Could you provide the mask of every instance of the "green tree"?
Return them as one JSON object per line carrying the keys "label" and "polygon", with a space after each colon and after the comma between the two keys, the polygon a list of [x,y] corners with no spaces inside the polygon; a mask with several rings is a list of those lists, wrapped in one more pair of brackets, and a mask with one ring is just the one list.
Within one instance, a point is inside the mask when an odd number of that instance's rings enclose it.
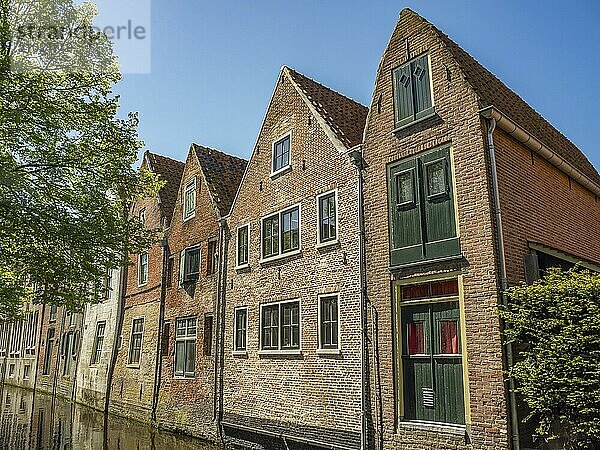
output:
{"label": "green tree", "polygon": [[530,286],[522,285],[508,290],[508,306],[500,310],[506,325],[505,337],[523,349],[509,373],[517,382],[516,390],[528,405],[530,413],[526,420],[535,423],[538,438],[571,449],[583,449],[600,448],[600,275],[576,268],[566,272],[552,268],[545,277]]}
{"label": "green tree", "polygon": [[18,315],[24,301],[45,302],[79,310],[85,302],[97,300],[99,295],[98,284],[105,276],[108,269],[120,267],[127,260],[123,256],[149,246],[155,234],[127,215],[128,206],[136,199],[154,194],[160,186],[152,173],[140,173],[134,167],[141,144],[137,134],[138,119],[134,113],[122,118],[118,117],[119,99],[111,90],[121,78],[112,47],[105,35],[92,31],[92,20],[96,11],[93,3],[75,4],[70,0],[0,0],[0,319],[9,319]]}

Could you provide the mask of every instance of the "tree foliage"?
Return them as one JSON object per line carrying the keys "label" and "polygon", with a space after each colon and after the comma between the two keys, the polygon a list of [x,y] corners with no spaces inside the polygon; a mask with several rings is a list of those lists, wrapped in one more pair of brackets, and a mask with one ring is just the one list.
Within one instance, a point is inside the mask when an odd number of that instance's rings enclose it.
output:
{"label": "tree foliage", "polygon": [[501,314],[506,324],[506,338],[524,348],[509,373],[517,381],[517,390],[529,407],[530,413],[526,420],[535,422],[537,435],[547,441],[562,442],[566,448],[579,449],[600,448],[600,275],[576,269],[565,272],[552,268],[546,276],[531,286],[519,286],[508,290],[509,305],[501,310]]}
{"label": "tree foliage", "polygon": [[94,33],[91,27],[95,9],[90,2],[76,5],[70,0],[0,0],[0,318],[11,318],[18,314],[23,301],[31,301],[65,305],[72,310],[79,310],[84,303],[98,298],[98,284],[106,275],[107,270],[120,267],[126,261],[123,256],[148,246],[155,235],[126,213],[129,206],[135,199],[155,194],[160,185],[155,176],[148,172],[141,173],[133,167],[142,144],[137,135],[138,118],[134,113],[122,118],[118,117],[119,99],[111,90],[121,78],[110,43],[102,33]]}

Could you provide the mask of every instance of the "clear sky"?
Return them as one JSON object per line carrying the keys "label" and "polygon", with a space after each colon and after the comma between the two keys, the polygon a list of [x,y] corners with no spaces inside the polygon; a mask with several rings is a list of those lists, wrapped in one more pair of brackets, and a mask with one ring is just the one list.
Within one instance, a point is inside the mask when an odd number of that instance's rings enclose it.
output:
{"label": "clear sky", "polygon": [[600,61],[600,4],[598,0],[579,1],[537,0],[471,1],[441,0],[401,1],[343,0],[152,0],[151,74],[126,76],[117,88],[124,110],[139,111],[140,136],[150,150],[183,160],[192,141],[248,158],[254,143],[281,66],[287,65],[364,104],[369,105],[378,63],[402,8],[410,7],[441,29],[516,92],[583,150],[596,167],[600,168],[599,124],[596,114],[599,99]]}

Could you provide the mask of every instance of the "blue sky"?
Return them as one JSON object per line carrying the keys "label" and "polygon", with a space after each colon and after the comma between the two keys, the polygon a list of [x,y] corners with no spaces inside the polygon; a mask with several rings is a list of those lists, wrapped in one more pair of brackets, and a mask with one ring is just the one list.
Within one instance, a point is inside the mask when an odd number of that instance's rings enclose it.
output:
{"label": "blue sky", "polygon": [[141,136],[149,150],[183,160],[192,141],[247,158],[254,143],[281,66],[287,65],[368,106],[379,61],[402,7],[410,7],[441,29],[514,90],[584,151],[591,161],[600,169],[600,152],[595,113],[599,98],[597,84],[600,77],[600,1],[578,1],[576,7],[565,1],[508,1],[499,2],[432,0],[422,1],[310,0],[295,1],[279,0],[152,0],[152,66],[150,74],[126,75],[115,91],[120,94],[123,111],[139,111]]}

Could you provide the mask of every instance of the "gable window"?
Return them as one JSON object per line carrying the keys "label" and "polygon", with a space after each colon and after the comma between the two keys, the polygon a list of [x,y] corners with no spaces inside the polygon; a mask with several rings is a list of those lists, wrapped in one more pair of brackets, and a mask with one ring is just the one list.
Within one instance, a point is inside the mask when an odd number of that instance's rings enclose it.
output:
{"label": "gable window", "polygon": [[194,177],[188,181],[185,186],[183,196],[183,220],[189,219],[195,216],[196,204],[196,178]]}
{"label": "gable window", "polygon": [[139,220],[143,226],[145,226],[146,220],[146,208],[142,208],[139,213]]}
{"label": "gable window", "polygon": [[326,193],[318,197],[318,243],[321,244],[333,242],[336,242],[338,238],[337,223],[337,195],[336,191],[331,191],[333,192]]}
{"label": "gable window", "polygon": [[299,301],[289,301],[273,304],[261,305],[261,350],[271,351],[274,350],[300,350],[300,306]]}
{"label": "gable window", "polygon": [[216,273],[218,263],[217,256],[217,239],[212,239],[208,241],[207,264],[207,275],[212,275]]}
{"label": "gable window", "polygon": [[335,350],[339,349],[339,306],[338,295],[319,296],[319,348],[323,350]]}
{"label": "gable window", "polygon": [[457,235],[450,155],[450,149],[446,147],[411,157],[388,166],[388,195],[390,218],[390,258],[392,266],[456,256],[460,255],[460,243]]}
{"label": "gable window", "polygon": [[234,323],[235,327],[234,334],[234,351],[239,352],[245,352],[247,349],[247,325],[248,307],[240,307],[235,309],[234,313],[235,319]]}
{"label": "gable window", "polygon": [[92,353],[92,358],[90,364],[97,364],[100,360],[102,352],[104,338],[106,325],[106,321],[102,321],[97,323],[96,335],[95,338],[94,345]]}
{"label": "gable window", "polygon": [[190,283],[198,280],[199,276],[200,258],[200,246],[196,245],[185,249],[180,252],[179,281],[180,284]]}
{"label": "gable window", "polygon": [[298,205],[262,219],[262,254],[263,258],[268,258],[289,253],[300,249],[300,209]]}
{"label": "gable window", "polygon": [[402,361],[401,367],[402,389],[401,416],[406,420],[414,420],[455,424],[465,424],[462,356],[461,351],[459,299],[458,279],[451,279],[399,287],[399,329],[397,349]]}
{"label": "gable window", "polygon": [[197,317],[181,318],[177,319],[176,324],[175,360],[175,376],[190,378],[195,376],[196,337],[197,331]]}
{"label": "gable window", "polygon": [[273,145],[272,173],[274,174],[284,170],[290,166],[290,145],[291,137],[288,133],[288,135],[277,141]]}
{"label": "gable window", "polygon": [[395,125],[397,129],[413,122],[430,116],[434,114],[432,95],[430,82],[429,59],[428,54],[424,54],[404,64],[393,71],[394,100],[395,112]]}
{"label": "gable window", "polygon": [[138,274],[138,285],[140,286],[146,284],[148,280],[148,253],[144,252],[139,255]]}
{"label": "gable window", "polygon": [[248,264],[249,260],[249,235],[250,225],[246,224],[238,228],[237,233],[237,266],[242,267]]}
{"label": "gable window", "polygon": [[132,325],[131,337],[130,342],[128,363],[131,365],[140,365],[141,355],[142,343],[144,327],[144,318],[137,318],[133,320]]}

